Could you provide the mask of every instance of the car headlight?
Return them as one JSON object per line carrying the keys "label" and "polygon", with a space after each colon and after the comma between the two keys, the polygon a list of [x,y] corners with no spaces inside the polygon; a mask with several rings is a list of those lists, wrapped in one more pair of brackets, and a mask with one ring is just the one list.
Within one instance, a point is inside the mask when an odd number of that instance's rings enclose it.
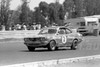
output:
{"label": "car headlight", "polygon": [[28,38],[24,38],[24,41],[28,41],[29,39]]}
{"label": "car headlight", "polygon": [[80,34],[80,38],[81,37],[84,35]]}
{"label": "car headlight", "polygon": [[78,36],[82,37],[82,34],[78,33]]}
{"label": "car headlight", "polygon": [[48,39],[46,37],[42,37],[41,40],[44,41]]}

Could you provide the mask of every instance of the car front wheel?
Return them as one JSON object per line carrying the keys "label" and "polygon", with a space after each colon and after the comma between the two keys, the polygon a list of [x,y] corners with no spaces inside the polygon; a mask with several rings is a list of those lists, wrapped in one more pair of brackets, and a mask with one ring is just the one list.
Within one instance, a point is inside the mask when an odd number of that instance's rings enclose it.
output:
{"label": "car front wheel", "polygon": [[33,47],[27,46],[29,51],[34,51],[35,49],[35,47]]}
{"label": "car front wheel", "polygon": [[50,43],[48,45],[48,50],[52,51],[56,49],[56,42],[54,41],[50,41]]}

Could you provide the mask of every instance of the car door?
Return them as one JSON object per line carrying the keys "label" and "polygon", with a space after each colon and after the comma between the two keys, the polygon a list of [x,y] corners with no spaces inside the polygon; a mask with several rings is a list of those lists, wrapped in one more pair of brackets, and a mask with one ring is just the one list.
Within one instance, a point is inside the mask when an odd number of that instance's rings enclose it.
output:
{"label": "car door", "polygon": [[66,37],[66,41],[65,46],[71,46],[74,38],[72,31],[70,29],[66,28],[65,33]]}
{"label": "car door", "polygon": [[66,34],[65,35],[65,30],[63,29],[59,29],[57,36],[59,39],[57,39],[58,46],[65,46],[65,45],[67,41]]}

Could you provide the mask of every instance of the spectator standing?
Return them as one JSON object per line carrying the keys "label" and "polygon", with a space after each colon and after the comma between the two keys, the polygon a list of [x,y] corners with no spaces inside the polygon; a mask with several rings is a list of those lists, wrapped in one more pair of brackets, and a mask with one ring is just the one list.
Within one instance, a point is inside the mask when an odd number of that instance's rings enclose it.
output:
{"label": "spectator standing", "polygon": [[24,30],[28,30],[27,29],[26,25],[23,25]]}
{"label": "spectator standing", "polygon": [[5,31],[5,27],[6,26],[2,25],[2,31]]}
{"label": "spectator standing", "polygon": [[41,24],[38,24],[38,29],[41,29]]}
{"label": "spectator standing", "polygon": [[33,29],[36,30],[36,25],[33,25]]}

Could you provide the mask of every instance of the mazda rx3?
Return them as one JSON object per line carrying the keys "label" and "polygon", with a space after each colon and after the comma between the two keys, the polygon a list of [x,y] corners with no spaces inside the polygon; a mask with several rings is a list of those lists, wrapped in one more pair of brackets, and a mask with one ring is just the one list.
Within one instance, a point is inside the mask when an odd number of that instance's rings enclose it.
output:
{"label": "mazda rx3", "polygon": [[60,46],[61,47],[69,47],[74,50],[77,49],[79,43],[82,42],[82,35],[81,34],[77,32],[73,32],[72,29],[67,28],[67,27],[62,26],[58,26],[56,27],[49,27],[41,29],[39,33],[36,35],[32,37],[30,37],[24,38],[24,43],[27,47],[29,51],[34,51],[36,47],[37,48],[42,48],[40,47],[45,48],[49,48],[47,49],[53,51],[54,50],[58,50]]}

